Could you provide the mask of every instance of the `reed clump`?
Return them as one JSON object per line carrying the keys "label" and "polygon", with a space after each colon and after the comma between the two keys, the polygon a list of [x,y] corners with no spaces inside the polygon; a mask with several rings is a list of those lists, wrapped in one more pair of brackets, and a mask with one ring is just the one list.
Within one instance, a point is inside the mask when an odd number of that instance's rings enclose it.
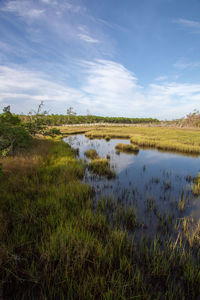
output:
{"label": "reed clump", "polygon": [[108,178],[112,178],[116,176],[114,171],[112,171],[110,167],[110,163],[109,159],[101,158],[96,158],[98,159],[94,159],[90,162],[88,167],[91,172],[100,176],[107,176]]}
{"label": "reed clump", "polygon": [[123,152],[127,152],[132,153],[130,152],[137,153],[139,152],[139,147],[136,145],[130,144],[126,144],[120,143],[116,145],[115,148],[120,151]]}
{"label": "reed clump", "polygon": [[87,158],[94,159],[98,158],[98,154],[96,150],[94,149],[88,149],[85,153],[85,155]]}
{"label": "reed clump", "polygon": [[106,141],[110,141],[111,137],[110,136],[106,136],[105,139]]}

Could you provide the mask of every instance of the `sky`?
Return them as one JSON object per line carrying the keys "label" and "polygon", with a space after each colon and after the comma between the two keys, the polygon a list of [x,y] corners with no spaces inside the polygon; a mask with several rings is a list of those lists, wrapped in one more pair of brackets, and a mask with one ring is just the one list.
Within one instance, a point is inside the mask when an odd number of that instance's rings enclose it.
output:
{"label": "sky", "polygon": [[44,100],[44,109],[55,114],[66,114],[67,108],[72,107],[76,113],[81,115],[90,114],[106,116],[141,117],[151,117],[163,120],[184,117],[195,109],[200,110],[200,0],[67,0],[0,0],[0,111],[7,105],[11,105],[11,111],[15,113],[27,113],[38,106],[40,102]]}

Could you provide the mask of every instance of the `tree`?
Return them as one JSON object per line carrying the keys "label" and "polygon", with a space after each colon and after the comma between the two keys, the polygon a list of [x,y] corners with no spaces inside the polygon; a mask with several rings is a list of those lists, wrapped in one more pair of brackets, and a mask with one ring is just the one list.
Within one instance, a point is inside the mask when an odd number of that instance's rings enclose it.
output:
{"label": "tree", "polygon": [[24,127],[20,120],[18,116],[13,115],[10,111],[10,106],[8,106],[3,109],[3,113],[0,116],[0,156],[5,156],[8,154],[12,154],[17,150],[21,148],[26,148],[29,143],[31,138],[29,134]]}
{"label": "tree", "polygon": [[75,116],[77,113],[73,111],[73,107],[69,107],[67,110],[67,114],[68,118],[67,117],[68,124],[70,122],[70,118],[71,116]]}
{"label": "tree", "polygon": [[25,123],[25,126],[29,133],[34,136],[37,134],[43,134],[45,129],[44,122],[44,115],[45,117],[48,113],[48,111],[42,111],[42,106],[43,108],[44,103],[42,100],[41,102],[38,106],[37,110],[31,110],[29,113],[29,121]]}

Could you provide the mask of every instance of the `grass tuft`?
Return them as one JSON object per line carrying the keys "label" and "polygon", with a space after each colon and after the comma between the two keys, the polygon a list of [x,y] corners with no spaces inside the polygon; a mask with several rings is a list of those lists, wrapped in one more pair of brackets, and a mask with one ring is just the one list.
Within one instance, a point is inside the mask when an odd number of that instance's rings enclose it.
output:
{"label": "grass tuft", "polygon": [[98,159],[94,159],[90,162],[88,167],[91,172],[100,176],[106,176],[110,179],[116,176],[114,172],[110,169],[110,163],[108,159],[102,158],[96,158]]}
{"label": "grass tuft", "polygon": [[139,151],[139,150],[138,146],[130,144],[126,144],[120,143],[116,145],[115,148],[120,151],[122,152],[133,153],[138,153]]}
{"label": "grass tuft", "polygon": [[89,149],[85,152],[85,156],[88,158],[93,159],[98,158],[98,154],[96,150],[94,149]]}

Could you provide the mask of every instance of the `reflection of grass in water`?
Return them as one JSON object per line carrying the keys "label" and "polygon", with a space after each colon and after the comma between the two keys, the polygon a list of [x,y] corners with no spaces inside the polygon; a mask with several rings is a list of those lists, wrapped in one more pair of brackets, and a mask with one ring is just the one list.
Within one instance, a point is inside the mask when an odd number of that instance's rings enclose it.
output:
{"label": "reflection of grass in water", "polygon": [[132,153],[130,152],[137,153],[139,152],[139,150],[138,146],[131,144],[126,144],[120,143],[116,145],[115,148],[120,151],[125,152]]}
{"label": "reflection of grass in water", "polygon": [[94,149],[90,149],[86,151],[85,154],[86,157],[92,159],[94,159],[98,157],[98,154],[96,150]]}
{"label": "reflection of grass in water", "polygon": [[94,159],[90,162],[88,167],[91,172],[98,175],[103,176],[107,176],[108,178],[112,178],[116,176],[114,172],[110,169],[110,163],[108,159],[102,158],[98,158]]}

